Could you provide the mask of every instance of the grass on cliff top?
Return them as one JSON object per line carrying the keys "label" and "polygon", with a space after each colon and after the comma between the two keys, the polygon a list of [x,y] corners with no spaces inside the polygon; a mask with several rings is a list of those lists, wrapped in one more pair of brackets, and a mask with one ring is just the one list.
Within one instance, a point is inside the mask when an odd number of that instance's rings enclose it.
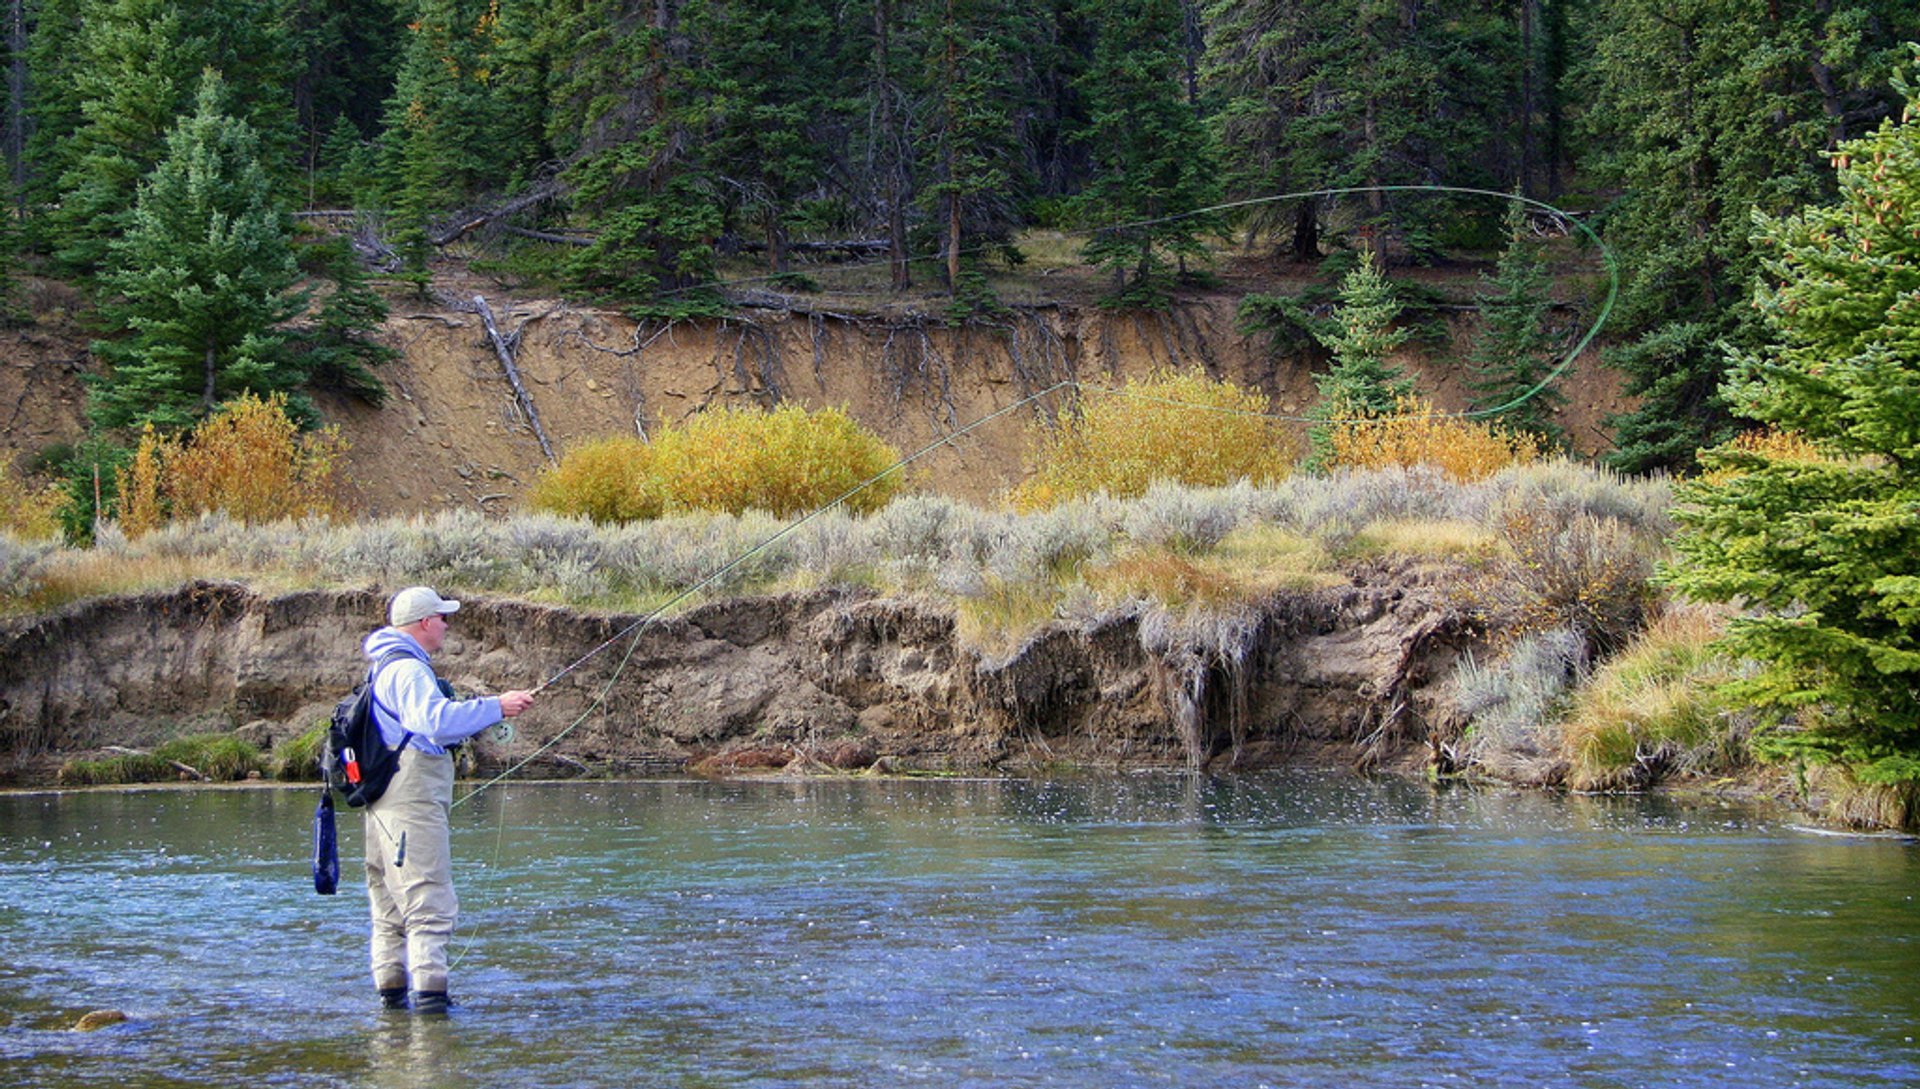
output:
{"label": "grass on cliff top", "polygon": [[[1518,508],[1556,525],[1586,519],[1613,526],[1605,548],[1655,550],[1667,531],[1665,482],[1632,480],[1563,461],[1516,467],[1468,484],[1432,471],[1397,469],[1292,477],[1267,486],[1161,487],[1124,502],[1100,495],[1029,513],[979,508],[935,495],[907,495],[864,517],[830,510],[788,534],[791,521],[764,514],[677,516],[619,526],[530,513],[492,520],[470,511],[357,522],[299,521],[247,526],[216,514],[166,526],[131,542],[108,527],[94,548],[82,550],[0,536],[0,613],[33,614],[88,597],[172,588],[192,579],[232,578],[270,589],[369,587],[387,590],[425,582],[447,593],[527,599],[597,610],[646,612],[693,592],[691,601],[834,584],[927,594],[986,616],[981,630],[1010,630],[1075,610],[1136,600],[1173,608],[1224,606],[1335,582],[1352,559],[1387,555],[1441,560],[1498,571],[1510,565],[1502,529]],[[1596,557],[1568,557],[1572,579]]]}

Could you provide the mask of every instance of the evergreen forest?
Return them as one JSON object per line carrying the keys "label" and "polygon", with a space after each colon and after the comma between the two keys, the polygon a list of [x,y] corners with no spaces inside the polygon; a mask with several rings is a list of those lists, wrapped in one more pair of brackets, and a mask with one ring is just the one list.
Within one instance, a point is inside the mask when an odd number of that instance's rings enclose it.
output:
{"label": "evergreen forest", "polygon": [[[96,353],[110,366],[90,406],[100,428],[185,428],[237,393],[287,394],[297,416],[310,382],[377,395],[381,349],[364,335],[384,309],[367,278],[422,284],[436,248],[471,237],[570,295],[661,317],[725,312],[719,262],[750,260],[766,282],[805,288],[803,255],[838,254],[885,265],[892,285],[944,291],[956,322],[994,307],[991,273],[1019,262],[1023,231],[1073,231],[1109,279],[1109,305],[1152,308],[1205,271],[1203,240],[1225,238],[1294,262],[1337,262],[1369,249],[1383,266],[1429,261],[1503,237],[1497,204],[1380,188],[1440,185],[1522,194],[1582,215],[1621,257],[1625,287],[1608,339],[1639,406],[1616,422],[1619,469],[1691,468],[1696,452],[1745,426],[1720,390],[1729,349],[1751,349],[1762,334],[1748,295],[1760,268],[1751,221],[1833,201],[1835,150],[1898,112],[1894,76],[1920,32],[1920,9],[1902,0],[1606,0],[869,0],[659,0],[646,4],[528,0],[13,0],[8,43],[6,264],[79,284],[101,317]],[[1518,267],[1503,288],[1518,314],[1539,301]],[[329,280],[319,320],[288,325]],[[1286,325],[1287,300],[1270,300],[1269,324]]]}

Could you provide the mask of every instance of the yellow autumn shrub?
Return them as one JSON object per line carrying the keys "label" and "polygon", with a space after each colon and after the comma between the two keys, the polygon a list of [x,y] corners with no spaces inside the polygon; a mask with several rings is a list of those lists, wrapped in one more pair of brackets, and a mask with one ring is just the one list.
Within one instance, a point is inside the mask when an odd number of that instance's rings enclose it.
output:
{"label": "yellow autumn shrub", "polygon": [[334,472],[347,446],[334,426],[303,434],[286,412],[286,397],[276,392],[265,399],[246,393],[224,404],[181,439],[160,435],[150,427],[144,430],[130,463],[118,472],[119,518],[130,539],[175,519],[189,518],[218,511],[246,524],[336,514]]}
{"label": "yellow autumn shrub", "polygon": [[0,531],[24,540],[38,540],[56,536],[60,531],[59,514],[67,499],[57,485],[35,488],[25,481],[16,478],[5,461],[0,459]]}
{"label": "yellow autumn shrub", "polygon": [[1328,466],[1361,470],[1430,465],[1458,482],[1480,480],[1504,468],[1537,460],[1541,454],[1539,439],[1529,432],[1509,430],[1495,423],[1442,413],[1424,398],[1401,399],[1394,412],[1386,416],[1340,420],[1329,425],[1330,456]]}
{"label": "yellow autumn shrub", "polygon": [[1157,479],[1208,487],[1245,479],[1261,485],[1289,476],[1300,454],[1299,441],[1282,422],[1273,418],[1260,394],[1198,374],[1162,370],[1118,389],[1062,409],[1050,428],[1040,429],[1033,438],[1032,474],[1011,493],[1010,500],[1018,510],[1043,509],[1100,492],[1122,498],[1140,497]]}
{"label": "yellow autumn shrub", "polygon": [[810,411],[794,403],[772,408],[713,408],[679,424],[660,428],[651,442],[622,437],[598,440],[571,451],[537,481],[529,501],[536,509],[588,517],[598,522],[629,522],[681,511],[742,513],[753,509],[788,518],[811,512],[844,496],[849,511],[863,514],[884,507],[903,486],[899,472],[882,474],[898,462],[898,452],[836,408]]}
{"label": "yellow autumn shrub", "polygon": [[615,436],[594,440],[566,452],[556,464],[538,476],[527,500],[534,509],[567,516],[585,517],[598,524],[615,524],[657,518],[664,509],[652,467],[655,448],[637,437]]}

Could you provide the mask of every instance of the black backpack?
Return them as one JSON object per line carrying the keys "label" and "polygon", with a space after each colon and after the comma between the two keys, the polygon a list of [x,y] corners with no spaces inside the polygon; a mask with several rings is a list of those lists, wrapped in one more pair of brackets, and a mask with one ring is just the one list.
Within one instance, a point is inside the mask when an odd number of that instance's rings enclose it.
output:
{"label": "black backpack", "polygon": [[[334,709],[326,743],[320,757],[323,778],[329,787],[343,795],[349,807],[363,807],[377,801],[386,790],[398,765],[399,753],[410,741],[414,734],[406,731],[397,747],[388,749],[373,711],[377,704],[373,682],[381,668],[397,660],[415,656],[398,648],[387,652],[372,664],[365,680],[339,701]],[[380,705],[391,716],[393,712]]]}

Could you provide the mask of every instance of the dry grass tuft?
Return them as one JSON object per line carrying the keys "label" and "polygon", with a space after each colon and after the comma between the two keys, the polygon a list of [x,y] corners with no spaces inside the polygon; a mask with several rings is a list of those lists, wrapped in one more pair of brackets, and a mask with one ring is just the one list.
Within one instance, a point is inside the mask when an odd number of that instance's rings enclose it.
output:
{"label": "dry grass tuft", "polygon": [[1341,554],[1349,556],[1380,555],[1467,562],[1483,561],[1493,556],[1501,546],[1501,538],[1488,527],[1454,519],[1415,519],[1373,522],[1363,528],[1345,543]]}
{"label": "dry grass tuft", "polygon": [[1053,618],[1061,596],[1060,590],[1050,583],[1031,581],[1009,581],[991,577],[980,581],[971,592],[959,597],[956,604],[956,634],[962,643],[990,655],[1008,655]]}

